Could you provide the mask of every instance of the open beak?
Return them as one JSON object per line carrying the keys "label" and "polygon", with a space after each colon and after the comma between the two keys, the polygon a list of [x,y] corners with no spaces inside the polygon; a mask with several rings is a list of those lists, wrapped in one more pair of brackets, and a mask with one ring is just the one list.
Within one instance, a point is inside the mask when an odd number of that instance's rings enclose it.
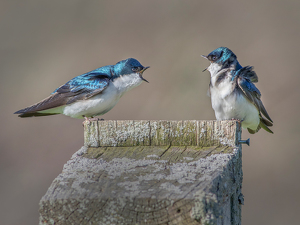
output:
{"label": "open beak", "polygon": [[147,69],[151,67],[144,67],[139,73],[140,78],[144,81],[148,83],[149,83],[146,79],[142,77],[143,72]]}
{"label": "open beak", "polygon": [[[207,56],[203,55],[201,55],[203,58],[208,59]],[[205,72],[206,71],[208,67],[206,68],[201,72]]]}

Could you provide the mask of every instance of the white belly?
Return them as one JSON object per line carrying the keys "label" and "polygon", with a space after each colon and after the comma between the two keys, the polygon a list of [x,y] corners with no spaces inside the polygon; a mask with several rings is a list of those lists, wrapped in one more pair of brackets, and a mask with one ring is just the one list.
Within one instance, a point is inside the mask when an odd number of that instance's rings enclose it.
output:
{"label": "white belly", "polygon": [[90,117],[104,114],[111,110],[117,103],[120,99],[121,95],[118,91],[113,85],[109,85],[109,87],[101,93],[91,98],[86,100],[82,100],[69,105],[65,106],[63,110],[63,114],[75,118],[83,118],[83,116]]}
{"label": "white belly", "polygon": [[227,85],[223,86],[223,88],[221,84],[218,88],[214,87],[211,90],[211,94],[212,108],[214,109],[216,118],[218,120],[224,120],[237,119],[242,121],[242,128],[249,128],[255,130],[260,122],[259,113],[257,109],[253,104],[249,102],[243,94],[232,91],[231,85]]}
{"label": "white belly", "polygon": [[53,108],[46,110],[40,112],[43,113],[52,113],[63,114],[71,117],[76,118],[90,117],[104,114],[111,110],[117,103],[123,94],[135,87],[136,87],[142,83],[142,80],[137,72],[129,75],[120,76],[109,83],[108,87],[101,93],[89,99],[84,100],[80,100],[68,105]]}

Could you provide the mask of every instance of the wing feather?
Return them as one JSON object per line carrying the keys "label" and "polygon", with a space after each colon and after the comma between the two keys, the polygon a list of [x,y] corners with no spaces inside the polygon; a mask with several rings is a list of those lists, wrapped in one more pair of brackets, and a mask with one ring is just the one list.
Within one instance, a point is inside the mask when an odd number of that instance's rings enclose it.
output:
{"label": "wing feather", "polygon": [[[273,125],[273,122],[266,110],[260,98],[261,98],[261,94],[260,92],[252,82],[257,82],[258,80],[256,73],[252,70],[254,68],[250,67],[244,67],[238,71],[237,74],[236,78],[237,80],[237,84],[239,88],[248,99],[250,102],[254,104],[259,111],[260,119],[260,123],[257,129],[258,130],[247,130],[251,133],[255,133],[261,128],[262,128],[271,133],[274,133],[267,127]],[[266,117],[267,118],[263,118],[262,115]]]}
{"label": "wing feather", "polygon": [[[88,99],[104,91],[108,87],[110,80],[109,76],[105,74],[99,73],[95,73],[89,72],[91,73],[81,75],[74,78],[65,84],[56,89],[50,96],[43,100],[33,105],[18,111],[14,114],[20,114],[19,117],[42,116],[41,110],[42,111],[70,104],[80,100]],[[53,113],[51,113],[45,113],[49,115]],[[57,114],[56,112],[52,114]]]}

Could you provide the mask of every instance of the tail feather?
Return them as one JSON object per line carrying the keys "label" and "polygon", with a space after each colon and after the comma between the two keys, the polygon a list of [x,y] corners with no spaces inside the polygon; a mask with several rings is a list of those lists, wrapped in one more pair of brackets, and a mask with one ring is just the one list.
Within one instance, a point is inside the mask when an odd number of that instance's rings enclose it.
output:
{"label": "tail feather", "polygon": [[[247,128],[247,129],[250,134],[254,134],[259,130],[253,130],[249,128]],[[259,128],[260,130],[260,127]]]}
{"label": "tail feather", "polygon": [[30,112],[34,112],[41,111],[53,108],[55,108],[64,104],[65,104],[66,100],[63,96],[58,94],[59,93],[54,93],[56,94],[53,94],[41,101],[35,104],[15,112],[15,114],[20,114]]}
{"label": "tail feather", "polygon": [[60,113],[44,113],[35,112],[31,113],[23,113],[19,115],[18,116],[22,118],[31,117],[35,117],[46,116],[53,115],[57,115]]}
{"label": "tail feather", "polygon": [[25,117],[40,116],[44,116],[53,115],[61,113],[58,108],[64,104],[65,104],[68,99],[67,98],[63,98],[63,96],[56,93],[51,95],[45,99],[35,104],[15,112],[14,114],[21,114],[18,116],[23,118]]}
{"label": "tail feather", "polygon": [[273,125],[272,121],[270,121],[262,117],[261,116],[261,121],[267,126],[273,126]]}
{"label": "tail feather", "polygon": [[250,134],[254,134],[258,132],[261,128],[259,125],[256,130],[251,130],[253,129],[247,128],[247,129]]}
{"label": "tail feather", "polygon": [[264,120],[261,120],[259,126],[268,132],[273,134],[273,131],[268,128],[268,124],[267,126],[263,121]]}
{"label": "tail feather", "polygon": [[251,130],[253,129],[247,128],[247,129],[250,134],[254,134],[256,133],[262,128],[268,132],[271,133],[272,133],[274,132],[267,127],[273,126],[273,123],[266,119],[260,116],[260,122],[256,130]]}

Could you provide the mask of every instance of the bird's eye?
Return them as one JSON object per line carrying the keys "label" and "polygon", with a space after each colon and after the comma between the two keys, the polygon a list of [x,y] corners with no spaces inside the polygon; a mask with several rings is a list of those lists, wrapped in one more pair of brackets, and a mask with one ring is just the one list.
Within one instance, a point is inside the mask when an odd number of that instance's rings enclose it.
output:
{"label": "bird's eye", "polygon": [[209,60],[214,62],[215,61],[218,59],[217,55],[209,55],[208,58]]}
{"label": "bird's eye", "polygon": [[141,70],[141,67],[134,67],[133,66],[132,71],[137,72]]}

